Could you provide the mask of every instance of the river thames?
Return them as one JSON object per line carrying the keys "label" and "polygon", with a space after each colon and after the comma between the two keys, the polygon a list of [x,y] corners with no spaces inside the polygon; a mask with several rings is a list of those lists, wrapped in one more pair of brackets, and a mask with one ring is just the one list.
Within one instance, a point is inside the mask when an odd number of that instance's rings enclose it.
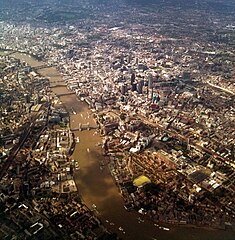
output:
{"label": "river thames", "polygon": [[[79,138],[79,143],[76,143],[75,149],[72,158],[79,160],[80,169],[75,175],[75,179],[79,192],[87,206],[91,208],[92,204],[96,205],[96,212],[107,228],[117,233],[122,239],[145,240],[146,239],[169,240],[235,240],[234,232],[219,230],[212,230],[183,227],[170,227],[170,231],[161,230],[148,220],[139,223],[138,218],[140,214],[133,212],[128,212],[124,209],[122,196],[119,192],[117,187],[110,174],[107,167],[100,169],[100,161],[104,160],[101,152],[101,148],[100,144],[102,140],[97,130],[93,129],[92,130],[76,131],[74,136]],[[84,124],[88,123],[92,126],[96,126],[90,110],[86,104],[78,99],[75,94],[60,97],[61,102],[70,114],[70,127],[74,128],[78,127],[79,123]],[[51,84],[64,81],[55,67],[44,68],[39,70],[40,74],[49,78]],[[15,53],[10,56],[12,56],[26,62],[33,67],[44,65],[44,63],[38,61],[27,55],[19,53]],[[51,90],[56,94],[65,94],[70,91],[65,87],[55,87]],[[124,228],[125,234],[117,228]]]}

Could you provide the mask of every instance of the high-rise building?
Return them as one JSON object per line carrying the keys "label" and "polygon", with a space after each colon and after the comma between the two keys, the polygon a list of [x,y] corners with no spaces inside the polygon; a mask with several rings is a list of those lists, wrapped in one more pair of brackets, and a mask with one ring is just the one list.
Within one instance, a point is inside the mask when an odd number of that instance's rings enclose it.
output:
{"label": "high-rise building", "polygon": [[148,86],[149,90],[152,89],[153,85],[153,78],[152,74],[148,74]]}
{"label": "high-rise building", "polygon": [[125,84],[121,85],[121,94],[124,95],[126,94],[127,90],[127,86],[128,85]]}
{"label": "high-rise building", "polygon": [[153,77],[151,73],[149,74],[148,75],[148,92],[147,90],[148,98],[150,93],[150,99],[153,99]]}
{"label": "high-rise building", "polygon": [[141,94],[143,93],[144,79],[142,79],[138,82],[137,89],[138,93]]}
{"label": "high-rise building", "polygon": [[135,82],[134,81],[131,87],[131,90],[134,91],[138,90],[137,89],[137,83]]}
{"label": "high-rise building", "polygon": [[120,61],[121,65],[124,64],[124,58],[123,53],[120,57]]}
{"label": "high-rise building", "polygon": [[139,60],[137,56],[135,59],[135,64],[138,64],[139,62]]}
{"label": "high-rise building", "polygon": [[132,73],[131,78],[131,85],[134,83],[135,79],[135,73]]}

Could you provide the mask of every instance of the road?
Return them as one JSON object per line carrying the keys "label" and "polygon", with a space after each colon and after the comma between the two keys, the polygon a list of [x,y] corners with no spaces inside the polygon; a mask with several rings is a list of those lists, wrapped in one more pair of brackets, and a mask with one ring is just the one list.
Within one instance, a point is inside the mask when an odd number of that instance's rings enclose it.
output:
{"label": "road", "polygon": [[32,130],[35,124],[35,122],[39,115],[39,112],[32,117],[32,120],[28,121],[30,122],[30,124],[27,122],[24,127],[24,131],[20,137],[18,144],[17,144],[13,147],[8,157],[2,167],[0,173],[0,181],[1,181],[3,177],[4,177],[16,156],[23,146]]}

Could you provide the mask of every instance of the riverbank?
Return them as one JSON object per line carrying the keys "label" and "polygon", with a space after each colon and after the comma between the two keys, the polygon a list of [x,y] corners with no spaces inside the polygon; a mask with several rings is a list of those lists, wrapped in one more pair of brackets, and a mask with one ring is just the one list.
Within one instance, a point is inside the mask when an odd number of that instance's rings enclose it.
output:
{"label": "riverbank", "polygon": [[[214,240],[225,239],[230,240],[234,239],[232,233],[222,231],[212,230],[208,231],[203,229],[185,228],[173,228],[168,231],[161,230],[148,220],[140,223],[138,221],[139,214],[126,211],[123,207],[123,200],[107,168],[104,168],[101,172],[99,161],[103,159],[101,152],[101,148],[96,145],[101,142],[101,138],[95,130],[75,132],[75,137],[79,137],[80,141],[76,145],[73,157],[78,159],[80,164],[80,171],[75,174],[75,178],[79,191],[87,205],[91,208],[93,203],[97,206],[96,210],[99,216],[110,229],[120,233],[120,236],[124,239],[150,239],[154,237],[161,240],[171,239],[174,240],[180,239],[181,240],[192,239],[197,240],[216,239]],[[72,95],[64,96],[60,97],[63,104],[70,113],[70,126],[72,127],[76,126],[80,123],[86,124],[88,121],[92,124],[96,124],[91,115],[87,105],[79,100],[77,98],[75,94]],[[50,82],[62,81],[62,78],[55,68],[46,68],[40,70],[39,73],[49,78]],[[43,64],[23,54],[12,55],[25,61],[30,65],[39,66]],[[65,87],[57,87],[52,89],[54,93],[58,95],[64,93],[68,93],[68,89]],[[123,228],[126,234],[119,230],[119,226]]]}

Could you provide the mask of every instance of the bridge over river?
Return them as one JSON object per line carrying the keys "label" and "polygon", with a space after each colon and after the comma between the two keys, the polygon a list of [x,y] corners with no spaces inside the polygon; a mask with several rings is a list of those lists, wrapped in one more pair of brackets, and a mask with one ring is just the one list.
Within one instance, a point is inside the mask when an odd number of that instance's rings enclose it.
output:
{"label": "bridge over river", "polygon": [[[75,180],[78,187],[79,191],[87,205],[91,208],[94,203],[97,206],[96,210],[100,217],[108,228],[118,233],[118,234],[122,239],[135,240],[149,240],[153,239],[164,240],[211,240],[209,239],[218,240],[224,239],[229,240],[234,240],[234,236],[233,233],[221,231],[212,231],[204,229],[200,229],[177,227],[171,227],[170,231],[164,231],[159,229],[150,221],[146,219],[144,222],[139,223],[138,218],[140,215],[134,212],[128,212],[123,208],[124,202],[110,174],[109,170],[105,166],[101,171],[100,166],[100,162],[105,161],[99,145],[102,141],[96,129],[90,129],[90,131],[78,131],[74,132],[75,138],[79,137],[79,142],[77,143],[72,157],[79,160],[80,169],[75,175]],[[56,93],[54,94],[60,95],[60,99],[65,107],[70,111],[70,123],[71,129],[75,129],[79,127],[79,123],[86,124],[89,122],[89,128],[97,126],[94,120],[91,116],[90,111],[86,103],[78,100],[76,94],[68,94],[69,90],[64,86],[62,87],[55,87],[51,89]],[[49,78],[51,84],[56,84],[57,81],[64,81],[55,67],[39,69],[38,71],[42,75]],[[45,64],[30,57],[18,53],[14,55],[34,66],[39,66]],[[119,230],[119,226],[123,228],[126,234]],[[71,112],[71,108],[74,110]]]}
{"label": "bridge over river", "polygon": [[90,126],[90,123],[85,124],[79,123],[78,127],[75,127],[71,128],[71,131],[76,131],[91,130],[98,129],[98,126]]}

